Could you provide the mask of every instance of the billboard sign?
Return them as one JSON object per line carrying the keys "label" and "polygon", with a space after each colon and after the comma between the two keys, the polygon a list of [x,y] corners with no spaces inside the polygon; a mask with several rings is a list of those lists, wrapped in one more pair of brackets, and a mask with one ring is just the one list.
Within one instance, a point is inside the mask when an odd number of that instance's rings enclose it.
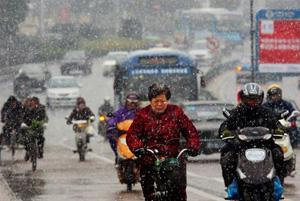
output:
{"label": "billboard sign", "polygon": [[256,16],[257,28],[257,47],[257,58],[256,62],[257,66],[259,72],[286,73],[300,73],[300,10],[294,10],[272,9],[269,10],[265,9],[259,11]]}

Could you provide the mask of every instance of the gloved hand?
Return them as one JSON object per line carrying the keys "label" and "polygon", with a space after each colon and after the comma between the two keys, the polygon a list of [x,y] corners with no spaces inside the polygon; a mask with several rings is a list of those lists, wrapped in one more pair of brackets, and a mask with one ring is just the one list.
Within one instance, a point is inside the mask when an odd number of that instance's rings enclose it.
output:
{"label": "gloved hand", "polygon": [[220,136],[222,140],[230,139],[235,137],[234,134],[234,133],[227,129],[226,129],[224,130],[223,130]]}
{"label": "gloved hand", "polygon": [[68,125],[72,124],[72,121],[71,120],[67,120],[66,123]]}
{"label": "gloved hand", "polygon": [[278,128],[274,130],[274,135],[279,136],[283,136],[285,132],[284,131],[283,129],[279,128]]}
{"label": "gloved hand", "polygon": [[199,154],[198,151],[192,149],[188,149],[188,151],[187,152],[189,156],[194,157],[195,157]]}
{"label": "gloved hand", "polygon": [[140,157],[143,155],[145,155],[146,151],[144,148],[140,148],[138,149],[137,149],[134,151],[134,155],[139,158]]}

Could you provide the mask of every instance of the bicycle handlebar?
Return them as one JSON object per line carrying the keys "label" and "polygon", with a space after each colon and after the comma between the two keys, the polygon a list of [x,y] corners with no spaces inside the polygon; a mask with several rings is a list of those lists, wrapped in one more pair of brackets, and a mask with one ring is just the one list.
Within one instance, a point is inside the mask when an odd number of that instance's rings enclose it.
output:
{"label": "bicycle handlebar", "polygon": [[[148,152],[152,154],[157,160],[159,160],[158,155],[157,157],[158,153],[158,150],[156,149],[153,150],[148,148],[140,148],[142,149],[138,149],[137,151],[143,149]],[[186,149],[185,147],[184,149],[182,149],[179,153],[176,158],[179,159],[184,153],[188,151],[187,147]]]}

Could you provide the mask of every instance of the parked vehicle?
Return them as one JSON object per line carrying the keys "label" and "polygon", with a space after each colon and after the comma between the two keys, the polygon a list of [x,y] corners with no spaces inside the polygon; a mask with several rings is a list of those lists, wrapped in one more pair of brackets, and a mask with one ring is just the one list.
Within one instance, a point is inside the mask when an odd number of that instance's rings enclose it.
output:
{"label": "parked vehicle", "polygon": [[136,184],[139,180],[140,172],[140,168],[137,157],[130,151],[126,143],[126,138],[127,134],[126,133],[128,130],[133,121],[134,120],[126,120],[117,124],[117,127],[119,131],[123,132],[123,134],[118,138],[117,143],[118,160],[117,165],[118,163],[117,169],[118,177],[121,184],[126,184],[127,186],[127,191],[131,191],[132,189],[132,185]]}
{"label": "parked vehicle", "polygon": [[76,103],[76,99],[80,96],[80,87],[75,78],[71,76],[55,76],[50,79],[47,84],[46,97],[46,105],[51,108],[53,108],[59,106],[69,106],[73,107]]}
{"label": "parked vehicle", "polygon": [[80,71],[84,73],[85,74],[91,74],[92,72],[92,63],[91,59],[87,56],[86,52],[82,50],[74,50],[66,53],[62,60],[60,70],[61,70],[61,74],[64,75],[70,74],[72,72],[76,71]]}

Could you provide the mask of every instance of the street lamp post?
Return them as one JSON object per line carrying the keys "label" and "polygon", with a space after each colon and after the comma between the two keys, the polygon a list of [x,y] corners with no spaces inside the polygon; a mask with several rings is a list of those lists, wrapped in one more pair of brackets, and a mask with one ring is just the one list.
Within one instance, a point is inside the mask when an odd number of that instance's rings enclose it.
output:
{"label": "street lamp post", "polygon": [[255,62],[254,59],[255,61],[254,52],[254,32],[255,34],[254,26],[254,21],[253,16],[254,18],[253,10],[254,0],[250,0],[250,32],[251,42],[250,40],[251,48],[251,82],[254,82],[255,78],[254,69],[255,71],[254,66]]}

